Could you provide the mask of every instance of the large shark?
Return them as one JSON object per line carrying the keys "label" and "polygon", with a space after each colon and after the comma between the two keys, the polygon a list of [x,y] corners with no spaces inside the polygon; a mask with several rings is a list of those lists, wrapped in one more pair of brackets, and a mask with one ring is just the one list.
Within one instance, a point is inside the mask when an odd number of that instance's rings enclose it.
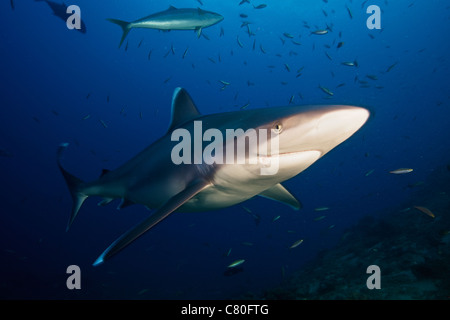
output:
{"label": "large shark", "polygon": [[150,15],[132,22],[128,22],[115,19],[107,19],[107,20],[120,26],[123,30],[123,34],[119,46],[120,47],[131,29],[134,28],[146,28],[163,30],[167,31],[174,30],[195,30],[198,36],[200,36],[202,29],[218,23],[224,19],[220,14],[200,9],[201,8],[180,8],[180,9],[170,6],[167,10]]}
{"label": "large shark", "polygon": [[[367,120],[370,114],[365,108],[345,105],[311,106],[295,106],[236,111],[207,115],[201,115],[188,93],[183,88],[176,88],[173,96],[171,120],[167,133],[123,165],[113,171],[104,170],[100,178],[91,182],[84,182],[67,172],[61,165],[61,153],[67,145],[62,144],[58,150],[58,164],[69,188],[73,201],[73,206],[67,229],[71,226],[83,202],[90,196],[101,196],[104,200],[99,204],[106,204],[115,199],[122,199],[119,209],[132,204],[141,204],[150,209],[156,209],[149,217],[130,229],[116,240],[99,256],[93,265],[98,265],[111,257],[173,212],[205,211],[232,206],[258,195],[284,203],[295,209],[300,209],[300,202],[286,189],[280,183],[295,176],[307,168],[332,149],[353,135]],[[256,133],[261,144],[255,150],[250,143],[246,144],[245,161],[217,161],[211,162],[206,158],[236,151],[236,141],[248,141],[249,132]],[[190,142],[198,143],[200,138],[200,149],[206,157],[201,161],[195,153],[180,163],[179,158],[174,157],[191,150],[184,149],[181,153],[180,144]],[[233,131],[232,139],[220,140],[218,134],[227,135]],[[273,162],[277,164],[275,170],[264,172]],[[182,134],[189,133],[195,137],[191,140],[185,136],[181,140]],[[215,152],[205,152],[214,144],[216,148]],[[262,144],[271,145],[270,152]],[[216,134],[213,140],[207,132]],[[237,160],[236,154],[232,154],[231,160]],[[205,141],[212,141],[204,148]]]}

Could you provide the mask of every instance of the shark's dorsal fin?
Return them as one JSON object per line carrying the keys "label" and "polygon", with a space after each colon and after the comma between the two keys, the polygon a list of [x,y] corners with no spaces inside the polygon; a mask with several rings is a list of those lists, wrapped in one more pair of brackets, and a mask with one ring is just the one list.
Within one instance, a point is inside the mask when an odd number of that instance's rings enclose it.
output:
{"label": "shark's dorsal fin", "polygon": [[201,15],[205,14],[205,10],[202,10],[202,9],[198,7],[198,9],[197,7],[199,15]]}
{"label": "shark's dorsal fin", "polygon": [[168,131],[169,132],[173,131],[177,127],[188,121],[195,119],[201,115],[191,98],[185,89],[181,88],[176,88],[174,92],[172,101],[171,120]]}
{"label": "shark's dorsal fin", "polygon": [[168,9],[166,10],[177,10],[177,8],[171,5],[170,5]]}
{"label": "shark's dorsal fin", "polygon": [[259,194],[260,196],[274,200],[285,204],[291,207],[296,210],[301,209],[302,205],[288,190],[279,183],[268,189],[264,191]]}

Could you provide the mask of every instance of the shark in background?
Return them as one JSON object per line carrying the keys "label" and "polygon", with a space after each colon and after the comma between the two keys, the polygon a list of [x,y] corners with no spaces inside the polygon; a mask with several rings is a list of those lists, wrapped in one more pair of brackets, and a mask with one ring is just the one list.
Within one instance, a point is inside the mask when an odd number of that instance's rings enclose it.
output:
{"label": "shark in background", "polygon": [[[71,226],[83,203],[89,196],[98,196],[104,198],[100,205],[108,204],[115,199],[122,199],[119,209],[132,204],[141,204],[154,211],[149,217],[130,229],[111,244],[94,262],[95,266],[104,262],[172,213],[176,212],[207,211],[231,206],[240,203],[257,195],[283,203],[295,209],[300,209],[300,202],[280,183],[299,174],[339,144],[346,140],[362,127],[369,117],[369,111],[362,107],[343,105],[309,106],[294,106],[237,111],[206,115],[200,113],[186,90],[177,87],[173,95],[171,120],[168,131],[163,136],[127,162],[115,170],[103,172],[99,179],[89,182],[84,182],[65,170],[61,163],[61,154],[68,144],[62,144],[58,150],[58,164],[73,198],[73,205],[67,229]],[[229,129],[241,129],[246,132],[250,129],[260,132],[266,131],[273,132],[278,140],[278,147],[267,154],[262,154],[247,152],[245,163],[185,163],[175,164],[171,154],[178,143],[172,136],[175,131],[181,129],[195,136],[195,124],[200,122],[205,132],[209,129],[218,130],[224,134]],[[279,169],[272,175],[261,175],[261,168],[276,160]],[[251,155],[257,155],[261,161],[250,161]],[[224,141],[222,147],[225,154],[228,141]],[[245,139],[245,132],[239,138]]]}
{"label": "shark in background", "polygon": [[177,8],[170,6],[167,10],[149,15],[145,17],[132,22],[128,22],[115,19],[107,19],[107,20],[120,26],[123,30],[123,34],[119,46],[119,48],[132,28],[143,28],[156,29],[168,31],[173,30],[195,30],[198,36],[200,36],[202,29],[216,24],[220,22],[224,19],[220,14],[198,8]]}
{"label": "shark in background", "polygon": [[[52,1],[46,0],[34,0],[37,2],[46,2],[53,12],[53,14],[61,19],[62,19],[65,23],[70,15],[70,14],[67,13],[67,9],[69,7],[64,3],[57,3]],[[86,26],[83,20],[81,20],[81,29],[75,29],[84,34],[87,32]]]}

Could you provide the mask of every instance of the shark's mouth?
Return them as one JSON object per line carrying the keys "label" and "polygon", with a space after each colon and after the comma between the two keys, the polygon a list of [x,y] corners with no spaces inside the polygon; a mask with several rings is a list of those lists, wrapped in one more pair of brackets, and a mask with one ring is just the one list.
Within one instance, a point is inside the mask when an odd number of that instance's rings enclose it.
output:
{"label": "shark's mouth", "polygon": [[318,150],[301,150],[303,151],[286,152],[274,154],[267,155],[263,154],[257,154],[257,157],[261,159],[265,158],[269,159],[274,158],[296,157],[301,157],[305,155],[305,154],[309,154],[313,153],[314,154],[318,153],[320,157],[321,154],[322,156],[322,151]]}
{"label": "shark's mouth", "polygon": [[258,162],[261,167],[261,175],[272,175],[277,174],[280,169],[287,172],[292,172],[296,174],[304,170],[316,161],[322,156],[322,152],[318,150],[304,150],[306,151],[291,152],[287,152],[278,154],[270,155],[258,155]]}

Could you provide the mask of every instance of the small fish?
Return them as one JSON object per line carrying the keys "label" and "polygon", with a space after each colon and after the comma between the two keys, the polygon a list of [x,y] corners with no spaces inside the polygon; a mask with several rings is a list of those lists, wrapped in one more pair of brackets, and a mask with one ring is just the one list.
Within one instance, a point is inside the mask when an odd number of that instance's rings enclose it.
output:
{"label": "small fish", "polygon": [[372,169],[368,171],[368,173],[367,171],[365,175],[366,177],[373,173],[375,170],[376,169]]}
{"label": "small fish", "polygon": [[341,48],[344,43],[345,42],[340,42],[337,44],[337,48]]}
{"label": "small fish", "polygon": [[316,218],[315,217],[314,221],[319,221],[325,218],[327,216],[320,216]]}
{"label": "small fish", "polygon": [[261,43],[260,45],[260,49],[263,54],[266,54],[266,52]]}
{"label": "small fish", "polygon": [[243,48],[243,44],[241,42],[239,38],[239,36],[237,36],[237,42],[240,47]]}
{"label": "small fish", "polygon": [[245,261],[244,259],[240,259],[235,261],[229,265],[228,264],[228,268],[233,268],[238,266],[244,263]]}
{"label": "small fish", "polygon": [[350,17],[351,20],[353,17],[352,11],[350,9],[346,4],[346,8],[348,13]]}
{"label": "small fish", "polygon": [[292,95],[289,100],[289,104],[292,104],[294,102],[295,96],[296,95]]}
{"label": "small fish", "polygon": [[319,84],[319,88],[324,92],[330,96],[332,96],[335,94],[332,92],[327,88],[320,85]]}
{"label": "small fish", "polygon": [[394,170],[389,172],[389,173],[396,174],[402,174],[409,173],[413,171],[413,169],[409,168],[401,168]]}
{"label": "small fish", "polygon": [[277,216],[272,219],[272,223],[273,222],[277,221],[280,217],[280,215]]}
{"label": "small fish", "polygon": [[13,11],[15,8],[14,1],[12,0],[10,0],[10,4]]}
{"label": "small fish", "polygon": [[395,63],[391,65],[386,69],[386,73],[391,71],[398,63],[399,62],[395,62]]}
{"label": "small fish", "polygon": [[311,33],[311,34],[318,35],[324,35],[328,33],[328,30],[324,29],[318,29],[320,30],[316,30],[312,32]]}
{"label": "small fish", "polygon": [[150,50],[148,54],[148,60],[150,60],[152,52],[152,50]]}
{"label": "small fish", "polygon": [[285,68],[289,73],[291,71],[289,65],[286,63],[284,63]]}
{"label": "small fish", "polygon": [[262,9],[267,7],[267,5],[265,4],[261,4],[257,6],[254,6],[255,9]]}
{"label": "small fish", "polygon": [[187,47],[184,52],[182,58],[183,59],[184,59],[189,49],[189,47]]}
{"label": "small fish", "polygon": [[99,121],[100,121],[104,128],[108,128],[108,127],[104,121],[100,119]]}
{"label": "small fish", "polygon": [[328,207],[317,207],[319,208],[315,208],[314,211],[318,212],[321,211],[325,211],[331,209]]}
{"label": "small fish", "polygon": [[351,62],[350,60],[350,62],[346,61],[347,62],[343,62],[340,64],[347,66],[356,66],[355,62]]}
{"label": "small fish", "polygon": [[245,3],[250,3],[250,1],[248,0],[244,0],[240,1],[239,5],[241,5]]}
{"label": "small fish", "polygon": [[420,211],[424,213],[433,218],[435,218],[435,216],[428,208],[419,206],[415,206],[413,207]]}
{"label": "small fish", "polygon": [[248,18],[248,15],[241,13],[239,16],[242,18]]}
{"label": "small fish", "polygon": [[242,208],[246,211],[251,214],[252,212],[248,207],[242,206]]}
{"label": "small fish", "polygon": [[91,116],[89,114],[85,116],[81,119],[83,120],[86,120],[90,118]]}
{"label": "small fish", "polygon": [[232,248],[231,248],[227,251],[226,256],[228,257],[230,254],[232,250]]}
{"label": "small fish", "polygon": [[253,243],[244,241],[245,242],[241,242],[241,245],[248,246],[253,246]]}
{"label": "small fish", "polygon": [[250,104],[251,103],[247,103],[241,107],[239,108],[242,110],[246,109]]}
{"label": "small fish", "polygon": [[378,77],[375,75],[368,74],[367,76],[366,74],[366,77],[372,80],[378,80]]}
{"label": "small fish", "polygon": [[301,243],[305,240],[301,239],[296,241],[289,247],[291,249],[295,248],[301,244],[303,244]]}
{"label": "small fish", "polygon": [[325,56],[326,55],[328,59],[332,61],[332,59],[330,55],[329,56],[328,52],[325,52]]}
{"label": "small fish", "polygon": [[230,85],[230,83],[223,80],[219,80],[222,84],[226,86]]}
{"label": "small fish", "polygon": [[284,36],[288,38],[293,39],[294,37],[292,34],[288,33],[284,32],[286,33],[283,33]]}

